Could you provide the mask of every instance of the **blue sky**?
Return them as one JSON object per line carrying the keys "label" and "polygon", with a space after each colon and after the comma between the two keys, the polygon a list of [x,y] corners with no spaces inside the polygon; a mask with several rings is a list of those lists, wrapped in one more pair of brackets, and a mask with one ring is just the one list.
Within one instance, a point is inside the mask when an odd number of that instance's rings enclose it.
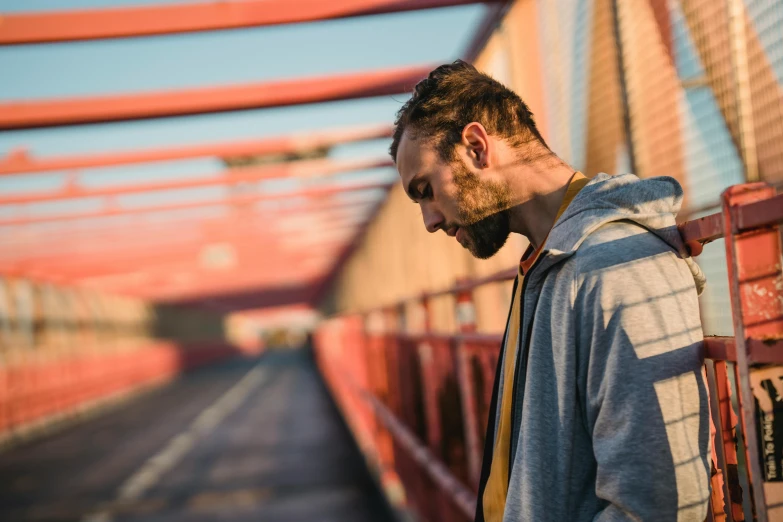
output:
{"label": "blue sky", "polygon": [[[440,63],[458,58],[483,16],[484,6],[471,6],[305,24],[134,39],[4,47],[0,48],[0,101],[24,100],[147,91],[252,82],[418,64]],[[398,96],[324,104],[146,121],[0,133],[0,155],[20,146],[39,156],[73,154],[245,139],[362,124],[389,123],[406,96]],[[210,175],[220,170],[220,164],[210,159],[86,171],[81,180],[89,186]],[[63,181],[61,175],[43,175],[10,177],[0,180],[0,194],[53,189]],[[343,157],[385,154],[386,140],[377,141],[336,148],[333,155]],[[150,1],[62,0],[55,3],[58,9],[165,3]],[[0,0],[0,13],[50,9],[54,3],[49,0]],[[73,207],[84,209],[89,201],[57,204],[57,212]],[[390,176],[387,172],[359,172],[346,178]],[[291,188],[292,182],[262,185],[263,190]],[[20,209],[0,208],[0,217],[15,213]],[[26,211],[53,209],[52,205],[40,205]]]}

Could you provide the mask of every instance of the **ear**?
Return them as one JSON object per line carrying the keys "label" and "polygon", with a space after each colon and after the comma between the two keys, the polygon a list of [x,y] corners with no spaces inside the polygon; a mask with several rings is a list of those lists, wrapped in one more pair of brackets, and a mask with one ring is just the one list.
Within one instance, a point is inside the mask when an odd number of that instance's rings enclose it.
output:
{"label": "ear", "polygon": [[469,160],[473,162],[475,168],[480,169],[490,167],[490,161],[491,153],[490,149],[491,145],[488,134],[486,130],[481,123],[475,122],[471,122],[465,126],[462,132],[462,145],[466,147]]}

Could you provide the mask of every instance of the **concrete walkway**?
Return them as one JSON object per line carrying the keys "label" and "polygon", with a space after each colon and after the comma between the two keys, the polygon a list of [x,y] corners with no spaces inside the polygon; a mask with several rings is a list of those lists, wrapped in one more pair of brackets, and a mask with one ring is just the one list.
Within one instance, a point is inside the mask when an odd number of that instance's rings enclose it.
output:
{"label": "concrete walkway", "polygon": [[107,414],[43,440],[0,453],[0,518],[4,521],[187,521],[384,522],[393,520],[306,352],[271,352],[256,360],[237,360],[194,373]]}

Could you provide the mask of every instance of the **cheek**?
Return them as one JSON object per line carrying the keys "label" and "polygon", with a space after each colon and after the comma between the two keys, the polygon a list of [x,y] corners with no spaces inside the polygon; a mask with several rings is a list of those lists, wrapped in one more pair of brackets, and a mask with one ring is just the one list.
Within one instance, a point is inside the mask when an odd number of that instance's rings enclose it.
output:
{"label": "cheek", "polygon": [[457,207],[457,194],[455,188],[448,185],[445,185],[439,182],[441,180],[431,180],[430,185],[433,196],[429,203],[447,218],[454,215],[454,211]]}

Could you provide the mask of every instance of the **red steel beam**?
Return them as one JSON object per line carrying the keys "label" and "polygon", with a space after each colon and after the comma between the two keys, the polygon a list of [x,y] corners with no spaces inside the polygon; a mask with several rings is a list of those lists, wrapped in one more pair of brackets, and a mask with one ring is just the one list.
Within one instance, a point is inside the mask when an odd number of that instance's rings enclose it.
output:
{"label": "red steel beam", "polygon": [[[324,242],[318,247],[317,252],[307,255],[305,248],[296,254],[281,256],[270,256],[257,252],[253,255],[246,253],[241,256],[240,263],[235,267],[225,269],[208,267],[200,265],[197,257],[192,258],[171,256],[157,260],[154,264],[139,266],[132,266],[128,264],[118,267],[107,265],[100,266],[91,271],[79,270],[75,267],[71,266],[64,270],[52,270],[34,265],[22,268],[35,271],[56,274],[62,278],[75,281],[80,280],[97,280],[131,273],[144,272],[164,274],[181,271],[193,271],[207,275],[211,274],[224,277],[240,275],[251,277],[273,279],[282,272],[295,273],[299,265],[307,264],[307,260],[326,257],[333,258],[336,254],[335,249],[342,246],[344,242]],[[269,272],[269,267],[274,267],[278,274]]]}
{"label": "red steel beam", "polygon": [[[300,249],[289,254],[272,255],[259,249],[251,250],[241,250],[237,251],[237,265],[227,269],[201,267],[200,260],[201,248],[187,248],[157,252],[142,255],[136,250],[129,251],[128,259],[124,259],[118,253],[109,257],[96,256],[93,260],[87,256],[80,258],[43,261],[10,263],[0,263],[0,269],[7,273],[21,274],[30,273],[57,275],[60,279],[77,280],[144,271],[167,271],[184,269],[201,271],[226,276],[245,272],[259,276],[270,265],[278,264],[281,268],[292,269],[298,259],[306,259],[307,245],[303,245]],[[333,240],[319,243],[318,250],[319,256],[323,252],[345,244],[346,241]]]}
{"label": "red steel beam", "polygon": [[[32,242],[22,243],[3,242],[3,253],[0,257],[0,262],[20,262],[36,259],[53,259],[59,262],[65,259],[80,259],[80,262],[88,263],[97,257],[102,255],[127,257],[137,250],[153,256],[158,251],[184,247],[197,249],[204,245],[216,243],[231,243],[238,247],[266,242],[279,242],[282,249],[316,241],[333,234],[357,227],[366,220],[350,216],[331,216],[320,225],[311,225],[308,229],[268,230],[261,226],[236,231],[229,225],[217,226],[201,231],[197,229],[184,230],[179,235],[173,230],[148,233],[137,235],[127,231],[119,231],[113,234],[106,232],[94,235],[93,239],[89,239],[85,236],[72,236],[46,247],[39,247]],[[145,230],[155,230],[155,227],[149,227]],[[41,238],[43,242],[49,238]]]}
{"label": "red steel beam", "polygon": [[[233,291],[242,291],[248,288],[268,288],[286,280],[293,281],[309,280],[319,278],[321,271],[301,272],[301,277],[296,279],[291,278],[272,280],[255,277],[237,278],[229,280],[218,280],[206,282],[201,281],[202,273],[194,274],[190,272],[182,272],[186,278],[183,282],[181,275],[179,279],[165,275],[153,274],[146,277],[137,275],[136,280],[101,283],[79,282],[78,285],[109,293],[125,295],[155,301],[178,299],[190,299],[207,298]],[[193,285],[193,280],[199,281]]]}
{"label": "red steel beam", "polygon": [[[265,273],[247,271],[240,273],[228,271],[218,271],[196,270],[192,267],[172,268],[167,271],[139,271],[134,273],[118,274],[96,279],[63,277],[59,280],[106,288],[110,286],[115,290],[134,291],[138,289],[139,279],[154,280],[174,279],[178,274],[191,274],[195,276],[191,282],[180,290],[202,292],[208,288],[214,291],[221,291],[233,287],[271,285],[283,279],[298,280],[320,274],[324,271],[323,266],[331,263],[325,258],[318,258],[320,266],[307,265],[305,255],[298,258],[279,259],[277,263],[264,266]],[[145,291],[149,296],[156,295],[161,297],[161,289],[153,287]]]}
{"label": "red steel beam", "polygon": [[39,259],[49,259],[58,262],[74,258],[80,263],[89,263],[101,256],[125,259],[138,250],[151,257],[160,251],[188,249],[199,250],[202,246],[215,243],[232,243],[238,248],[255,245],[259,243],[284,240],[280,247],[285,248],[289,245],[297,245],[311,242],[331,233],[356,228],[366,220],[343,215],[326,217],[320,222],[311,224],[308,230],[297,229],[287,230],[270,229],[259,225],[249,228],[238,230],[229,223],[219,224],[200,230],[196,229],[184,230],[179,234],[174,230],[167,230],[149,226],[138,234],[134,231],[101,232],[88,239],[84,236],[69,236],[50,246],[40,248],[33,243],[7,242],[2,243],[4,251],[0,257],[0,262],[24,262]]}
{"label": "red steel beam", "polygon": [[355,209],[369,209],[371,203],[364,202],[311,213],[299,213],[308,220],[283,228],[275,226],[273,230],[268,227],[269,221],[279,218],[268,213],[257,213],[249,215],[241,221],[222,218],[215,220],[197,219],[168,221],[160,223],[132,223],[87,230],[59,229],[31,234],[11,234],[0,239],[0,259],[18,259],[41,255],[58,253],[71,254],[95,250],[94,246],[100,246],[105,250],[113,247],[119,242],[124,246],[132,245],[148,249],[155,248],[176,242],[200,240],[204,242],[213,242],[218,238],[230,238],[234,240],[252,234],[272,237],[292,233],[301,226],[319,230],[327,230],[337,224],[350,221],[359,224],[365,219],[351,212]]}
{"label": "red steel beam", "polygon": [[[79,277],[69,275],[57,276],[64,280],[70,280],[81,284],[106,287],[110,285],[116,288],[137,284],[142,279],[163,278],[182,273],[198,274],[200,281],[211,276],[213,279],[229,277],[233,279],[252,279],[256,283],[273,280],[275,274],[270,274],[265,266],[266,274],[262,273],[258,270],[237,272],[232,270],[212,270],[199,267],[180,261],[174,260],[168,263],[147,267],[92,274]],[[313,258],[303,255],[296,257],[280,259],[276,265],[271,266],[277,270],[277,275],[281,274],[280,270],[286,270],[287,274],[295,273],[307,265],[308,259],[316,259],[320,262],[328,262],[335,254],[335,249],[341,245],[337,244],[328,248],[320,249],[317,257]],[[219,283],[219,281],[210,281],[210,283]]]}
{"label": "red steel beam", "polygon": [[275,194],[263,194],[203,201],[132,208],[121,207],[117,208],[109,208],[94,212],[77,213],[5,219],[0,221],[0,226],[19,226],[36,223],[51,222],[61,222],[73,220],[93,219],[118,215],[146,214],[156,212],[165,212],[203,207],[225,205],[242,205],[262,201],[269,201],[293,198],[318,198],[342,193],[376,189],[386,189],[390,187],[391,183],[368,183],[364,184],[354,184],[343,186],[334,186],[320,187],[298,191]]}
{"label": "red steel beam", "polygon": [[83,238],[68,236],[57,244],[40,249],[31,243],[13,243],[3,242],[3,248],[13,248],[12,253],[0,256],[0,263],[24,263],[44,259],[51,260],[56,263],[63,263],[67,260],[73,260],[81,266],[104,258],[117,261],[130,260],[134,253],[141,252],[153,257],[162,251],[198,252],[204,246],[216,243],[254,244],[290,238],[292,234],[297,238],[293,243],[288,242],[279,249],[292,249],[287,245],[305,245],[318,239],[310,235],[315,233],[320,235],[357,228],[363,223],[364,219],[355,219],[349,216],[330,216],[310,226],[310,230],[295,229],[270,231],[258,227],[237,232],[227,224],[220,228],[212,228],[206,236],[195,231],[184,235],[177,235],[177,230],[161,230],[151,226],[143,232],[158,233],[155,237],[140,236],[134,232],[95,234],[88,242]]}
{"label": "red steel beam", "polygon": [[14,195],[0,197],[0,205],[14,205],[58,201],[81,198],[109,197],[150,192],[219,186],[233,186],[241,183],[252,182],[273,178],[322,176],[367,169],[380,168],[394,166],[390,159],[382,158],[380,159],[345,160],[340,161],[329,159],[307,160],[290,162],[276,165],[257,167],[245,167],[226,170],[218,176],[204,179],[190,179],[155,183],[135,184],[89,189],[82,188],[76,183],[69,183],[64,188],[54,191]]}
{"label": "red steel beam", "polygon": [[417,82],[428,75],[432,66],[412,66],[373,71],[229,86],[207,87],[149,93],[80,97],[68,99],[49,99],[0,103],[0,130],[16,130],[79,124],[113,122],[275,107],[408,93]]}
{"label": "red steel beam", "polygon": [[745,231],[753,228],[778,225],[783,223],[783,193],[762,200],[737,206],[735,211],[737,231]]}
{"label": "red steel beam", "polygon": [[276,210],[258,209],[235,216],[206,217],[200,216],[180,216],[160,222],[152,222],[136,219],[129,222],[77,228],[65,226],[47,230],[25,231],[15,231],[0,233],[0,252],[4,248],[21,248],[28,245],[47,250],[57,246],[72,249],[84,241],[92,242],[104,238],[108,239],[122,234],[159,239],[169,234],[180,237],[185,233],[202,233],[217,226],[242,231],[263,225],[267,231],[270,224],[284,224],[292,216],[309,219],[313,226],[320,226],[339,217],[345,218],[354,216],[353,212],[370,208],[375,200],[343,201],[327,201],[314,204],[301,204],[293,207]]}
{"label": "red steel beam", "polygon": [[678,225],[679,232],[686,243],[697,242],[705,243],[723,237],[723,221],[721,213],[715,213],[704,217],[684,222]]}
{"label": "red steel beam", "polygon": [[[259,253],[253,255],[243,254],[241,265],[227,269],[210,269],[199,265],[197,256],[190,258],[173,255],[158,258],[153,262],[135,265],[113,266],[108,263],[94,266],[89,270],[80,270],[71,265],[64,267],[54,267],[38,264],[14,265],[0,265],[0,271],[6,275],[38,279],[76,282],[125,275],[131,277],[132,274],[142,272],[164,276],[186,271],[199,273],[205,276],[214,275],[216,279],[215,283],[220,283],[221,278],[226,280],[232,277],[246,277],[261,280],[273,281],[285,274],[296,275],[301,265],[312,258],[304,248],[300,253],[282,256],[270,256]],[[318,258],[325,255],[336,256],[335,249],[343,246],[344,242],[333,241],[323,243],[318,246]]]}
{"label": "red steel beam", "polygon": [[317,132],[258,140],[207,144],[125,152],[99,153],[101,154],[35,158],[23,150],[15,151],[4,157],[0,157],[0,175],[13,175],[51,171],[66,171],[80,169],[209,157],[224,158],[278,154],[290,154],[302,151],[334,146],[339,144],[391,137],[392,127],[388,125],[378,125]]}
{"label": "red steel beam", "polygon": [[[98,231],[136,227],[149,224],[157,226],[164,224],[223,218],[229,219],[229,216],[217,216],[185,214],[173,215],[161,223],[155,219],[150,220],[148,215],[130,213],[129,218],[119,222],[96,220],[76,225],[69,224],[71,220],[67,219],[70,214],[55,216],[44,216],[41,223],[31,221],[27,223],[16,221],[6,224],[16,227],[9,230],[0,228],[0,238],[19,236],[40,236],[46,234],[90,233]],[[368,205],[377,200],[369,197],[353,198],[346,201],[335,200],[336,194],[321,196],[311,196],[300,202],[282,207],[253,207],[249,209],[253,215],[261,219],[279,218],[291,215],[305,215],[321,211],[345,209]],[[255,203],[259,198],[235,197],[233,198],[205,201],[203,207],[227,205],[236,205],[231,217],[238,213],[244,217],[244,210],[241,206]],[[150,214],[178,210],[179,203],[157,207],[146,207]],[[57,227],[50,226],[49,222],[58,223]],[[109,213],[119,209],[108,209]],[[101,217],[112,217],[111,213]],[[198,204],[194,209],[203,208]],[[46,228],[38,228],[46,223]],[[34,220],[36,216],[29,216]],[[119,216],[124,216],[120,211]]]}
{"label": "red steel beam", "polygon": [[[783,222],[783,194],[778,194],[759,201],[734,206],[731,210],[735,216],[736,226],[736,233],[759,227],[778,225]],[[724,222],[722,213],[715,213],[710,215],[681,223],[678,228],[683,239],[688,247],[691,254],[695,256],[701,254],[703,245],[724,236]]]}
{"label": "red steel beam", "polygon": [[59,11],[39,13],[11,13],[4,15],[0,24],[0,45],[45,43],[135,37],[267,26],[319,21],[324,20],[456,6],[477,3],[477,0],[336,0],[327,2],[320,0],[298,0],[294,2],[286,0],[243,0],[148,6],[118,7],[88,10]]}
{"label": "red steel beam", "polygon": [[274,271],[274,276],[269,274],[249,273],[234,275],[217,272],[211,274],[189,270],[157,273],[151,271],[147,277],[141,273],[127,278],[128,283],[112,283],[110,279],[104,284],[97,282],[84,282],[59,276],[55,274],[43,274],[36,276],[36,280],[54,282],[61,284],[73,284],[104,291],[155,300],[167,299],[177,297],[203,297],[251,287],[260,288],[272,286],[284,281],[299,281],[303,279],[320,278],[320,271],[305,271],[299,266],[288,272],[281,272],[291,263],[283,264],[279,263],[269,267],[269,271]]}

